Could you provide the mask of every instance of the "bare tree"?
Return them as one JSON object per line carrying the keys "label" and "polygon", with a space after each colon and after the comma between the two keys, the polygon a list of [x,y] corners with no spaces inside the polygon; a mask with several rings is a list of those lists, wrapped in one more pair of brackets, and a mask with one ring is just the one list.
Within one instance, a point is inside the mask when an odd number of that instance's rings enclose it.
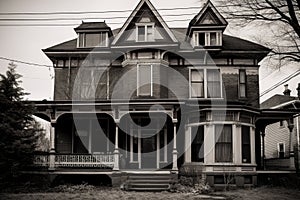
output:
{"label": "bare tree", "polygon": [[[271,36],[273,38],[264,44],[272,49],[270,56],[277,58],[280,60],[300,62],[300,27],[299,23],[300,17],[300,0],[236,0],[232,1],[220,0],[216,0],[216,5],[228,19],[238,25],[243,26],[251,24],[249,23],[263,24],[267,30],[273,29]],[[260,37],[268,37],[267,35],[263,35]]]}

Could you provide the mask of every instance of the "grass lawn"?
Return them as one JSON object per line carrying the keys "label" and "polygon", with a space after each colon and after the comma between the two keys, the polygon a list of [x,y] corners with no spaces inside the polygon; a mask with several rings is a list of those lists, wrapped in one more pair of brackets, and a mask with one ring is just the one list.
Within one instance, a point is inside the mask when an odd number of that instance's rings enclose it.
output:
{"label": "grass lawn", "polygon": [[4,193],[0,194],[0,199],[15,200],[15,199],[26,200],[50,200],[57,199],[55,200],[78,199],[93,199],[114,200],[118,199],[135,200],[142,200],[146,199],[161,200],[187,199],[191,199],[195,200],[200,199],[230,199],[273,200],[296,200],[300,199],[300,191],[291,189],[280,188],[260,187],[261,188],[235,190],[224,192],[216,192],[211,194],[211,196],[205,195],[199,195],[190,193],[186,193],[152,192],[127,192],[115,189],[104,188],[96,188],[85,190],[72,190],[61,192],[56,192],[52,191],[46,192],[40,192],[20,193],[16,194],[12,193]]}

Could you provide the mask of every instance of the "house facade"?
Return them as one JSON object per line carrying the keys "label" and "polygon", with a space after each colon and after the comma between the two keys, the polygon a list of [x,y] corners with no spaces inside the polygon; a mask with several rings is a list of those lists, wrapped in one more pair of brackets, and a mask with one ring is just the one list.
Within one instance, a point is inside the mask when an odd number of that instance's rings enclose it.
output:
{"label": "house facade", "polygon": [[36,115],[51,122],[51,149],[49,155],[40,155],[36,157],[35,163],[48,169],[50,173],[62,173],[71,169],[78,172],[106,174],[112,177],[112,185],[120,185],[133,173],[166,173],[174,177],[193,174],[202,177],[211,185],[227,184],[224,176],[233,177],[229,183],[240,186],[256,184],[257,170],[262,164],[260,151],[261,131],[258,123],[261,113],[259,106],[259,62],[271,51],[260,45],[235,37],[224,34],[228,23],[210,1],[204,4],[199,13],[190,22],[188,27],[170,28],[149,0],[141,0],[121,28],[113,30],[104,22],[84,22],[74,29],[79,37],[43,50],[53,63],[55,74],[54,101],[35,102],[38,111]]}
{"label": "house facade", "polygon": [[[282,120],[278,122],[270,124],[266,127],[265,134],[265,151],[266,167],[267,169],[288,170],[292,170],[299,169],[299,141],[300,129],[299,131],[300,124],[299,113],[294,115],[294,118],[287,120]],[[261,108],[279,109],[278,108],[289,110],[299,110],[300,106],[300,83],[297,88],[298,92],[298,96],[290,96],[291,91],[288,87],[288,85],[285,85],[285,89],[282,95],[278,94],[271,97],[261,104]]]}

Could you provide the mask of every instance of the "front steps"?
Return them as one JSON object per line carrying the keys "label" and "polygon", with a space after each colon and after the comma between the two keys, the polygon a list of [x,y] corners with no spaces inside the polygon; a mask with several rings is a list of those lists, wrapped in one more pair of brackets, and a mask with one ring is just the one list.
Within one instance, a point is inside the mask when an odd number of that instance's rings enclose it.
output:
{"label": "front steps", "polygon": [[177,178],[177,174],[165,173],[158,173],[152,172],[154,173],[148,172],[150,173],[130,173],[128,174],[126,182],[122,185],[125,190],[134,191],[164,191],[169,190],[172,184],[177,181],[178,177]]}

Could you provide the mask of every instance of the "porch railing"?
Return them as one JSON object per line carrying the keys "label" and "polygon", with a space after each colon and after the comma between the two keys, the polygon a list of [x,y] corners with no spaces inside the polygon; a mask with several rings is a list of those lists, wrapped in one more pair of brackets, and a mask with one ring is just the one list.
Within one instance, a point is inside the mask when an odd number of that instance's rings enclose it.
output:
{"label": "porch railing", "polygon": [[[55,162],[54,166],[57,167],[77,167],[82,168],[86,167],[93,168],[113,168],[114,164],[114,155],[112,154],[91,154],[87,155],[69,154],[56,154],[55,157]],[[46,167],[50,166],[50,161],[49,154],[44,154],[46,155],[35,155],[34,160],[34,164],[35,166]]]}
{"label": "porch railing", "polygon": [[47,154],[42,154],[40,155],[34,155],[34,158],[33,163],[35,166],[48,167],[49,165],[49,155]]}

